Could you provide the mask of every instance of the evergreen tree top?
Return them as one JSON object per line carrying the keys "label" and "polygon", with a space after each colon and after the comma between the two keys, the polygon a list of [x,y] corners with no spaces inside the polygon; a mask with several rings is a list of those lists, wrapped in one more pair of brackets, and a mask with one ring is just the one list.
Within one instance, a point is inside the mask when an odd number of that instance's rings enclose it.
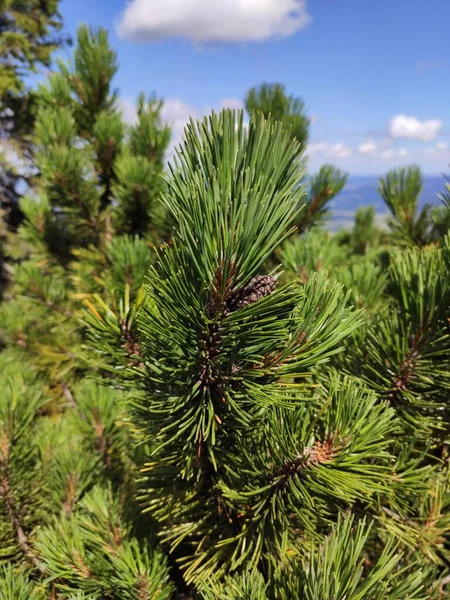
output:
{"label": "evergreen tree top", "polygon": [[23,77],[29,72],[35,70],[39,64],[49,67],[52,53],[65,39],[56,35],[62,28],[62,21],[58,8],[59,0],[3,0],[0,4],[0,99],[2,108],[5,95],[16,94],[22,91],[24,87]]}
{"label": "evergreen tree top", "polygon": [[282,122],[285,127],[291,131],[291,135],[296,138],[302,148],[306,146],[310,121],[305,112],[305,105],[302,99],[286,93],[285,88],[282,84],[278,83],[271,84],[263,82],[260,86],[251,88],[247,93],[245,100],[245,106],[250,115],[256,112],[261,112],[266,118],[271,117],[275,120]]}

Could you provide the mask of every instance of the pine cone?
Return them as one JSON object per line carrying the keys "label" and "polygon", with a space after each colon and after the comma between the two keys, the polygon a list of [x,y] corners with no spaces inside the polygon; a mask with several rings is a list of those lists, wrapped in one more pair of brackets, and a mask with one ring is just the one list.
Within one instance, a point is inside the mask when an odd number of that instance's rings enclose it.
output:
{"label": "pine cone", "polygon": [[230,296],[226,304],[226,308],[225,313],[228,314],[255,302],[272,293],[275,289],[276,285],[276,281],[275,277],[267,275],[260,275],[252,278],[248,284]]}

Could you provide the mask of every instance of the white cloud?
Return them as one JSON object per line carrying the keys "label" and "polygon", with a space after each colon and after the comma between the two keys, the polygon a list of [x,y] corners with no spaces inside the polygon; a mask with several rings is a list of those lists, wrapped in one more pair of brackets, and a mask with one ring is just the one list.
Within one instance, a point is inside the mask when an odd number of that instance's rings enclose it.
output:
{"label": "white cloud", "polygon": [[[167,151],[167,157],[169,158],[173,155],[175,146],[180,143],[183,133],[185,127],[191,117],[195,119],[201,118],[205,114],[211,111],[202,111],[195,107],[189,105],[179,98],[170,98],[164,100],[161,112],[161,119],[171,127],[171,139],[169,147]],[[137,118],[136,103],[128,98],[122,98],[118,100],[118,106],[122,113],[123,118],[128,124],[133,125],[137,122]]]}
{"label": "white cloud", "polygon": [[266,40],[275,37],[287,37],[307,26],[311,19],[307,12],[305,0],[131,0],[123,12],[117,25],[117,32],[120,37],[142,41],[173,37],[182,37],[197,42],[238,42]]}
{"label": "white cloud", "polygon": [[[196,119],[200,119],[205,115],[210,114],[212,110],[210,107],[206,107],[200,108],[190,105],[180,98],[169,98],[164,100],[161,112],[161,119],[171,127],[171,141],[167,153],[169,159],[173,154],[175,148],[181,141],[185,127],[191,118]],[[118,107],[122,114],[125,121],[131,125],[135,124],[137,120],[136,103],[128,98],[120,98],[118,101]],[[235,109],[242,109],[244,105],[241,99],[229,97],[221,100],[215,110],[219,111],[226,108]]]}
{"label": "white cloud", "polygon": [[325,153],[328,149],[330,144],[326,143],[317,142],[315,143],[310,143],[307,148],[307,153],[311,156],[322,153]]}
{"label": "white cloud", "polygon": [[183,128],[188,121],[190,117],[195,118],[201,116],[199,110],[187,104],[181,98],[176,98],[170,99],[165,100],[161,112],[162,119],[171,125],[173,129]]}
{"label": "white cloud", "polygon": [[443,126],[442,121],[436,119],[432,120],[427,120],[421,121],[415,117],[402,114],[400,114],[391,119],[389,125],[389,133],[394,138],[407,138],[425,140],[425,141],[434,139],[440,132]]}
{"label": "white cloud", "polygon": [[[170,98],[164,100],[161,112],[161,117],[164,122],[171,126],[172,130],[172,139],[176,144],[180,139],[185,126],[191,117],[195,119],[210,111],[202,111],[195,107],[189,105],[179,98]],[[118,106],[126,123],[133,125],[137,122],[137,118],[136,103],[127,98],[122,98],[118,100]]]}
{"label": "white cloud", "polygon": [[348,146],[341,143],[330,144],[325,142],[320,142],[316,143],[312,143],[308,145],[307,152],[309,156],[319,155],[320,154],[327,158],[345,158],[351,155],[353,152],[352,148]]}
{"label": "white cloud", "polygon": [[[387,168],[403,166],[413,162],[421,165],[425,173],[439,174],[447,170],[450,159],[450,144],[445,141],[437,141],[432,144],[420,144],[418,148],[413,146],[394,148],[395,140],[391,137],[376,139],[368,137],[359,144],[347,144],[343,142],[313,142],[308,145],[307,152],[309,157],[308,168],[311,172],[317,171],[324,162],[329,162],[353,174],[373,174],[378,175],[385,172]],[[212,109],[219,110],[226,108],[240,109],[244,106],[239,98],[228,97],[221,100],[214,106],[197,106],[189,104],[181,98],[169,98],[164,101],[162,113],[162,119],[172,127],[172,138],[167,154],[169,160],[173,156],[175,147],[180,143],[184,129],[190,117],[199,119],[206,115],[210,114]],[[135,103],[127,98],[121,98],[118,105],[122,110],[125,120],[130,123],[136,122],[136,114]]]}
{"label": "white cloud", "polygon": [[404,158],[409,155],[409,151],[405,148],[401,148],[397,150],[396,149],[388,148],[381,152],[380,155],[381,158],[394,158],[398,157],[400,158]]}
{"label": "white cloud", "polygon": [[330,148],[329,156],[339,158],[344,158],[350,156],[353,152],[351,148],[341,143],[337,143]]}
{"label": "white cloud", "polygon": [[362,154],[371,154],[375,153],[377,149],[377,145],[372,141],[371,140],[367,140],[367,141],[362,143],[358,148],[358,151]]}
{"label": "white cloud", "polygon": [[181,141],[185,127],[191,118],[196,119],[201,118],[206,111],[202,111],[197,108],[186,103],[180,98],[170,98],[165,100],[162,108],[161,115],[162,119],[171,127],[171,141],[167,153],[169,159],[174,153],[175,148]]}
{"label": "white cloud", "polygon": [[129,124],[135,124],[137,121],[137,116],[136,105],[133,101],[128,98],[119,98],[117,102],[118,109],[122,114],[124,121]]}
{"label": "white cloud", "polygon": [[408,155],[408,151],[405,147],[398,150],[391,147],[392,143],[392,140],[388,138],[381,140],[377,143],[370,139],[366,141],[359,145],[358,150],[359,154],[365,155],[369,156],[373,158],[379,157],[384,158],[400,157],[404,157]]}
{"label": "white cloud", "polygon": [[175,148],[181,141],[185,127],[190,119],[199,119],[211,113],[213,109],[217,111],[224,109],[242,109],[244,105],[241,99],[229,97],[224,99],[219,102],[217,107],[212,108],[208,107],[199,108],[188,104],[179,98],[165,99],[161,113],[162,120],[172,127],[172,133],[171,144],[168,150],[169,158],[173,153]]}
{"label": "white cloud", "polygon": [[444,142],[439,142],[441,143],[436,144],[436,146],[430,147],[425,148],[425,153],[432,156],[437,155],[446,155],[448,154],[450,159],[450,154],[449,147],[448,143]]}

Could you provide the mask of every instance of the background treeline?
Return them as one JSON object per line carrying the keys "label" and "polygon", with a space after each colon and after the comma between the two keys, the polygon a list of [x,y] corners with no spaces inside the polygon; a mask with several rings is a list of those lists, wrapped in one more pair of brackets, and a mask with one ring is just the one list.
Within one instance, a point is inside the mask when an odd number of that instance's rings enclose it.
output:
{"label": "background treeline", "polygon": [[246,113],[226,111],[189,124],[169,166],[164,162],[172,134],[161,118],[162,99],[141,94],[134,125],[124,123],[113,82],[119,64],[105,31],[80,27],[71,62],[60,62],[39,89],[29,90],[23,84],[25,72],[36,64],[50,65],[51,50],[64,41],[56,2],[6,0],[0,9],[0,85],[3,140],[8,151],[0,171],[3,216],[0,246],[3,300],[0,306],[0,599],[157,600],[180,598],[243,600],[394,600],[450,597],[449,429],[450,347],[450,187],[444,185],[440,206],[417,208],[422,179],[418,167],[390,171],[379,183],[379,192],[391,214],[387,229],[377,229],[372,207],[358,209],[352,229],[331,236],[326,230],[329,203],[344,187],[347,175],[328,164],[308,175],[304,158],[309,123],[303,103],[276,84],[252,88],[245,97]]}

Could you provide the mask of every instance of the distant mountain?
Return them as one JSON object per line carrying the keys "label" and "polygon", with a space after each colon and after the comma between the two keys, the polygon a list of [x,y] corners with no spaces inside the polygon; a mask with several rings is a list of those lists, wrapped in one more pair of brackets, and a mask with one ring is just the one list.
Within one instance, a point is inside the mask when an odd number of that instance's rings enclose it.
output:
{"label": "distant mountain", "polygon": [[[387,212],[384,204],[377,191],[378,182],[378,178],[374,176],[354,176],[349,178],[346,185],[342,191],[333,201],[330,206],[333,214],[329,227],[330,230],[334,231],[343,227],[351,227],[353,223],[353,217],[357,208],[361,206],[373,205],[377,213],[379,223],[382,224]],[[439,205],[439,200],[436,196],[443,191],[445,183],[445,178],[438,176],[424,176],[423,187],[420,199],[420,206],[426,203]]]}

